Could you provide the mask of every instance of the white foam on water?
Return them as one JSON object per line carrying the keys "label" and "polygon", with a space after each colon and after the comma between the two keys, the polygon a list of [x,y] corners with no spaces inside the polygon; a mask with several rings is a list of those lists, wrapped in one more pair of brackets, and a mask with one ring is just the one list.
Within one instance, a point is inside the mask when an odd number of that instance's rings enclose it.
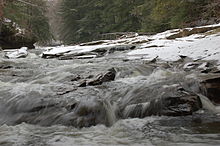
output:
{"label": "white foam on water", "polygon": [[24,145],[30,144],[36,145],[36,144],[40,145],[61,146],[68,146],[89,145],[87,146],[96,145],[108,145],[112,146],[119,145],[133,145],[138,146],[145,145],[152,146],[153,144],[147,139],[145,139],[143,134],[140,129],[145,125],[146,122],[152,122],[158,118],[153,117],[149,117],[144,119],[132,119],[120,120],[111,127],[107,127],[103,125],[99,125],[88,128],[77,129],[77,128],[61,126],[57,125],[49,127],[45,127],[30,125],[24,123],[16,126],[10,126],[4,125],[0,126],[0,144]]}

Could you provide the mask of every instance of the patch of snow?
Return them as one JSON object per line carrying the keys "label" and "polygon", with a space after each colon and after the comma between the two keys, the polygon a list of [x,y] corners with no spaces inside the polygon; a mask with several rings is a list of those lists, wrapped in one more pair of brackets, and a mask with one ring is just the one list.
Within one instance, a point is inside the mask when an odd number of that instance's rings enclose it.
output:
{"label": "patch of snow", "polygon": [[[126,53],[128,59],[137,59],[150,60],[158,56],[158,60],[159,59],[166,61],[175,61],[180,59],[179,55],[183,55],[194,59],[195,60],[201,59],[208,60],[215,60],[219,61],[219,67],[220,65],[220,33],[215,34],[206,36],[203,34],[194,34],[186,37],[178,38],[170,40],[165,38],[181,31],[181,29],[176,29],[172,30],[169,30],[155,35],[141,36],[136,35],[130,38],[125,38],[114,40],[104,40],[102,44],[82,46],[78,45],[72,46],[63,46],[48,48],[44,48],[45,51],[43,53],[47,55],[66,54],[70,54],[86,52],[92,51],[96,49],[112,46],[122,45],[127,44],[138,44],[139,49],[130,51],[131,52]],[[219,24],[210,25],[197,27],[197,28],[206,27],[213,27],[220,26],[220,22]],[[189,30],[194,28],[184,28]]]}
{"label": "patch of snow", "polygon": [[[178,30],[170,31],[170,30],[163,33],[157,34],[149,39],[154,38],[154,40],[153,40],[148,43],[144,43],[139,47],[142,49],[130,51],[130,52],[126,54],[129,56],[128,59],[133,59],[134,57],[137,58],[137,55],[145,54],[149,54],[148,55],[149,60],[157,56],[161,59],[167,61],[175,61],[179,59],[180,59],[179,55],[183,55],[192,58],[196,60],[198,59],[211,60],[218,60],[220,64],[220,33],[214,35],[206,36],[199,34],[189,35],[191,36],[176,39],[174,40],[169,40],[164,37],[171,35],[169,34],[174,32]],[[210,25],[213,26],[220,26],[220,24],[216,25]],[[149,47],[152,46],[154,47]]]}
{"label": "patch of snow", "polygon": [[188,63],[187,63],[182,67],[185,69],[190,69],[196,67],[194,66],[199,64],[198,63],[190,62]]}
{"label": "patch of snow", "polygon": [[10,19],[4,18],[3,21],[7,23],[11,23],[12,21]]}
{"label": "patch of snow", "polygon": [[19,49],[11,52],[6,52],[5,57],[10,58],[8,59],[13,59],[25,57],[28,55],[28,51],[26,50],[29,48],[25,47],[23,47]]}
{"label": "patch of snow", "polygon": [[51,47],[48,49],[49,48],[44,48],[45,52],[44,50],[43,54],[48,55],[64,54],[67,54],[65,53],[70,54],[79,53],[88,52],[92,51],[96,49],[108,47],[113,46],[115,46],[115,44],[113,45],[102,44],[102,45],[85,46],[78,46],[80,45],[72,46],[63,46],[55,47]]}

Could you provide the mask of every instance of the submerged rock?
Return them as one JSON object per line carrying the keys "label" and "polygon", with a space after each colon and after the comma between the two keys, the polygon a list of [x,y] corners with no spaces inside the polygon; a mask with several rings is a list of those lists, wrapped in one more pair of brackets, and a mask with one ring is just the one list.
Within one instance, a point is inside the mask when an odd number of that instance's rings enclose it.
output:
{"label": "submerged rock", "polygon": [[94,126],[98,124],[102,124],[108,126],[110,126],[115,122],[116,118],[114,113],[112,117],[111,111],[112,112],[114,112],[112,106],[109,102],[105,100],[93,99],[88,99],[90,100],[72,101],[68,101],[68,103],[63,103],[53,102],[46,104],[40,104],[37,106],[30,108],[32,109],[24,110],[20,111],[20,114],[18,111],[14,111],[14,115],[10,115],[13,117],[13,122],[11,122],[11,125],[23,123],[24,122],[30,124],[36,124],[44,126],[48,126],[53,125],[60,124],[68,126],[73,126],[79,128]]}
{"label": "submerged rock", "polygon": [[115,120],[115,117],[112,117],[110,112],[112,112],[110,103],[104,100],[87,100],[85,101],[81,101],[72,105],[70,109],[69,108],[70,112],[60,117],[60,121],[57,122],[65,123],[65,125],[71,125],[75,127],[80,127],[78,128],[94,126],[98,124],[103,124],[107,126],[111,126],[113,123],[111,122]]}

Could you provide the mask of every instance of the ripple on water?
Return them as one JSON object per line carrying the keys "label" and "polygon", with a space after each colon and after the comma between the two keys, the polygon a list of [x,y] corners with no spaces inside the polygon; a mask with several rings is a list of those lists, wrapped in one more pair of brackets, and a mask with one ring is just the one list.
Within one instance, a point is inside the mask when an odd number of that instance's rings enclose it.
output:
{"label": "ripple on water", "polygon": [[103,125],[99,125],[88,128],[77,129],[77,128],[61,126],[58,125],[49,127],[42,127],[33,125],[29,125],[24,123],[14,126],[10,126],[4,125],[0,127],[0,144],[9,145],[37,145],[35,146],[42,145],[58,146],[89,145],[148,145],[152,145],[148,139],[145,139],[143,133],[141,132],[141,128],[146,121],[154,120],[151,118],[146,119],[134,119],[120,120],[110,128]]}

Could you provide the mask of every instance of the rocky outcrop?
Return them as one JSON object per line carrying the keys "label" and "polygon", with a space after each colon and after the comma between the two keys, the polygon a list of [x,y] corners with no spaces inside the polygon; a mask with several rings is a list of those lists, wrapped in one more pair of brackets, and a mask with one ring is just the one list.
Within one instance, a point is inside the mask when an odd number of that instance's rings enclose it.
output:
{"label": "rocky outcrop", "polygon": [[220,104],[220,75],[211,75],[203,77],[203,78],[201,82],[202,86],[205,88],[206,92],[207,95],[206,95],[210,100],[216,104]]}
{"label": "rocky outcrop", "polygon": [[21,29],[16,28],[16,25],[12,22],[3,22],[2,24],[2,28],[0,38],[0,45],[2,48],[3,49],[17,49],[23,47],[28,47],[30,49],[35,48],[34,45],[34,43],[37,41],[32,37],[31,37],[25,33],[21,32]]}

